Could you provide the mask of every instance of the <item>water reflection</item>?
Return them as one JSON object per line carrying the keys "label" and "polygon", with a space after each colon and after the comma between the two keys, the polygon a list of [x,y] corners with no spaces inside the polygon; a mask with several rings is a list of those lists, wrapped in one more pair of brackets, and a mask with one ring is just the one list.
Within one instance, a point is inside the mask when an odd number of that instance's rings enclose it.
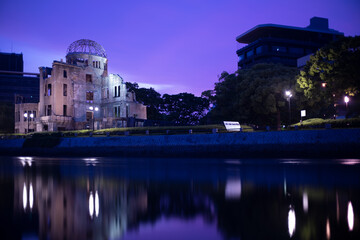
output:
{"label": "water reflection", "polygon": [[[40,239],[140,239],[145,238],[166,239],[266,239],[270,236],[274,239],[358,239],[359,233],[355,209],[359,209],[360,197],[360,186],[359,165],[327,164],[321,163],[304,165],[269,163],[258,163],[238,161],[242,164],[229,164],[221,160],[151,159],[57,159],[33,158],[30,165],[26,159],[15,159],[10,175],[0,174],[0,186],[7,190],[0,209],[4,213],[0,218],[2,224],[7,226],[5,235],[18,239],[31,234],[35,235]],[[4,216],[10,217],[15,221],[8,221]]]}
{"label": "water reflection", "polygon": [[353,207],[351,202],[349,202],[348,205],[347,217],[349,229],[351,231],[353,231],[354,225],[354,214]]}
{"label": "water reflection", "polygon": [[288,213],[288,228],[290,237],[292,237],[295,231],[296,223],[295,211],[291,205]]}

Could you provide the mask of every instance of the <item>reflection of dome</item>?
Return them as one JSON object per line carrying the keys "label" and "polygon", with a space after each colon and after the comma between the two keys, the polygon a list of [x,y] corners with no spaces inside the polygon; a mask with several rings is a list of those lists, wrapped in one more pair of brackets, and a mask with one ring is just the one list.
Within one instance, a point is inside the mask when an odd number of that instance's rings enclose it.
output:
{"label": "reflection of dome", "polygon": [[67,56],[68,54],[77,53],[83,53],[87,54],[94,55],[106,58],[106,53],[104,49],[101,45],[94,41],[87,39],[81,39],[74,42],[68,47],[67,52]]}

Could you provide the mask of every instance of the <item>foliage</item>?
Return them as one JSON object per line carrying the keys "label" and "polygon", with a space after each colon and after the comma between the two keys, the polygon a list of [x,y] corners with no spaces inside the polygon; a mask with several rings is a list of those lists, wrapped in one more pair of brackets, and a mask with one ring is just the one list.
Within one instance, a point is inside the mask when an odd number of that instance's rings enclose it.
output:
{"label": "foliage", "polygon": [[160,106],[162,102],[161,94],[157,92],[152,88],[139,88],[138,84],[136,83],[132,83],[126,82],[126,85],[129,91],[133,91],[135,93],[137,101],[143,104],[147,107],[147,118],[153,120],[161,120],[165,117],[160,113]]}
{"label": "foliage", "polygon": [[[310,59],[297,77],[297,90],[305,96],[303,103],[307,105],[309,110],[317,113],[322,116],[328,116],[334,114],[334,104],[342,100],[345,95],[353,96],[359,93],[360,89],[360,36],[355,37],[345,37],[322,48],[315,53]],[[321,85],[326,83],[326,88]]]}
{"label": "foliage", "polygon": [[[295,77],[298,72],[296,68],[287,67],[280,65],[263,63],[255,65],[249,69],[242,69],[234,74],[222,73],[218,83],[215,84],[216,99],[215,107],[212,111],[212,117],[219,120],[233,120],[260,125],[279,125],[281,115],[283,115],[281,119],[288,119],[288,105],[286,97],[284,94],[285,90],[291,90],[293,93],[291,100],[293,107],[297,97],[294,93],[295,81]],[[291,110],[295,110],[294,106]]]}
{"label": "foliage", "polygon": [[195,125],[199,124],[199,120],[204,117],[209,106],[209,102],[206,98],[197,97],[192,94],[188,93],[182,93],[174,95],[164,94],[163,97],[162,111],[166,114],[166,120],[173,122],[177,125]]}
{"label": "foliage", "polygon": [[301,126],[306,128],[309,127],[323,127],[327,124],[331,124],[331,127],[334,128],[356,128],[360,127],[360,118],[339,119],[325,119],[317,118],[314,118],[305,120],[301,123],[300,122],[293,125],[291,126]]}

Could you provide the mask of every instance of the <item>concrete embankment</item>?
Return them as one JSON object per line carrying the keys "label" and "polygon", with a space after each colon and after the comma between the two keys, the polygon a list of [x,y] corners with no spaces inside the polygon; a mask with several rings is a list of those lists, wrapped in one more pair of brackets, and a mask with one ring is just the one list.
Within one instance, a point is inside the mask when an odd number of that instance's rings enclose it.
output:
{"label": "concrete embankment", "polygon": [[212,134],[164,135],[101,137],[79,137],[67,138],[67,137],[51,139],[44,138],[16,139],[0,139],[0,147],[1,155],[12,155],[16,156],[23,155],[36,156],[34,155],[49,156],[118,156],[155,157],[225,157],[242,158],[263,157],[267,158],[280,157],[296,158],[294,157],[309,158],[360,158],[360,129],[333,129],[328,130],[288,131],[260,132],[247,132]]}

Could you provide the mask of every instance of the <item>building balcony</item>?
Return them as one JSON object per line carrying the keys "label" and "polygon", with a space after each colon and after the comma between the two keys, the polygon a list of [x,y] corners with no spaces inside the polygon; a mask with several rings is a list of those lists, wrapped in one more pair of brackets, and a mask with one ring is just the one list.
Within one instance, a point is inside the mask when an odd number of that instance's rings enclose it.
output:
{"label": "building balcony", "polygon": [[68,123],[72,121],[73,119],[72,117],[68,116],[50,115],[52,116],[43,116],[38,118],[41,123],[43,124],[54,123],[52,122],[61,123]]}

